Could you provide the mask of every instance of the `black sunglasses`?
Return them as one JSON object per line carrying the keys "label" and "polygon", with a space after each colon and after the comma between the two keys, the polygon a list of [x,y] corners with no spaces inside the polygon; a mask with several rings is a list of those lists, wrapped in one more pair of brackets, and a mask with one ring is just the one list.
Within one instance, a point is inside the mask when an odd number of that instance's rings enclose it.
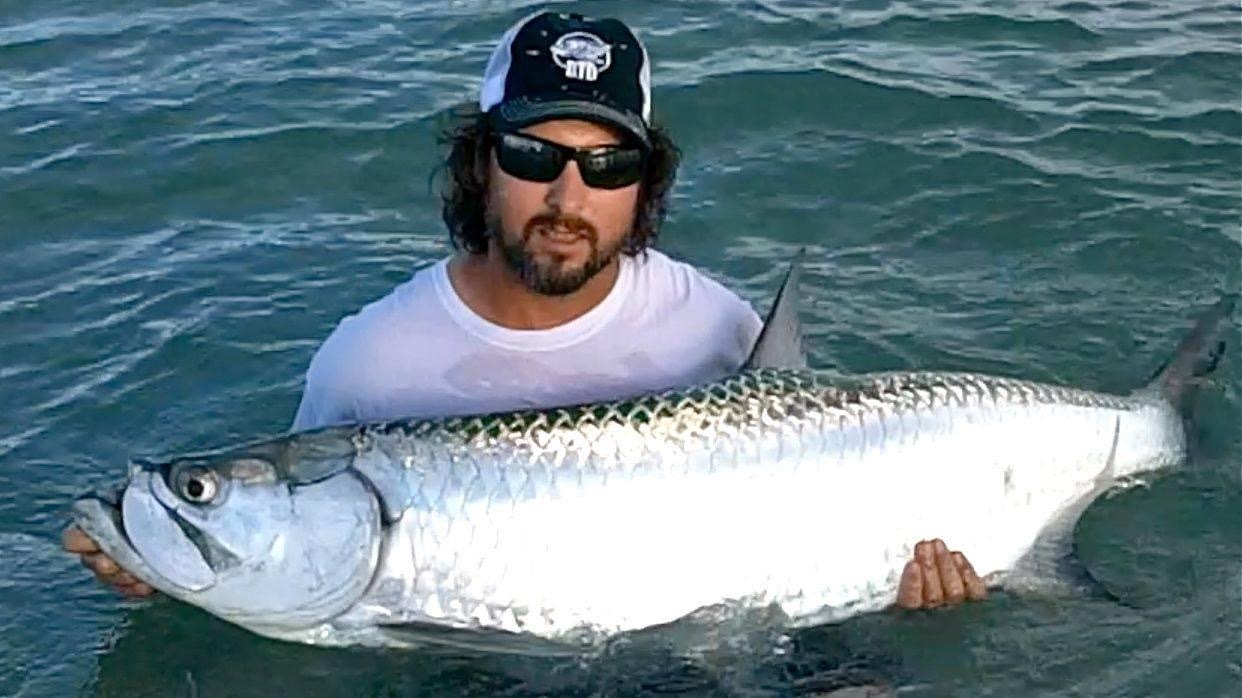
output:
{"label": "black sunglasses", "polygon": [[509,175],[523,180],[547,183],[558,178],[569,160],[576,160],[583,182],[592,188],[617,189],[631,185],[640,180],[644,174],[645,151],[639,146],[605,146],[581,149],[563,145],[526,134],[504,132],[496,137],[496,153],[499,167]]}

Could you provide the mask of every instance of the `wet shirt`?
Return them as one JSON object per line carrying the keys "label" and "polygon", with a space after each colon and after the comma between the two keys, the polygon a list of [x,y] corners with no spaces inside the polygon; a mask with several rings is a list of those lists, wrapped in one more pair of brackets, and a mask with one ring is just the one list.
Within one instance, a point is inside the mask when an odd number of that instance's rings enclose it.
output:
{"label": "wet shirt", "polygon": [[617,399],[719,379],[736,370],[745,360],[761,328],[761,320],[745,301],[692,267],[651,249],[644,255],[623,258],[614,288],[598,306],[568,323],[546,330],[515,330],[496,325],[479,316],[460,299],[449,280],[446,258],[422,270],[383,298],[344,318],[316,352],[306,375],[306,387],[292,428],[297,431],[335,424],[471,414],[558,406]]}

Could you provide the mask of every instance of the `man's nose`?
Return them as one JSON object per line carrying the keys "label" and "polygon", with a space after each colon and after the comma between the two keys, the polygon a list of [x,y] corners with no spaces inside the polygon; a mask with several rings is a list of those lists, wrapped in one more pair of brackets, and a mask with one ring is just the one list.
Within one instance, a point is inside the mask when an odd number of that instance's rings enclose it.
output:
{"label": "man's nose", "polygon": [[586,205],[590,189],[583,181],[576,161],[571,160],[567,163],[557,179],[550,183],[545,201],[550,206],[563,212],[577,215],[582,213]]}

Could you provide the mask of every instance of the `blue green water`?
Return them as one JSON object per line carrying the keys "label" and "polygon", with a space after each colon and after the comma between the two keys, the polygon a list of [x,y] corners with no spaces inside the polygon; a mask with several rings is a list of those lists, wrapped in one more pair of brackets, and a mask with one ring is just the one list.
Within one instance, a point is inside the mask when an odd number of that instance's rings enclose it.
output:
{"label": "blue green water", "polygon": [[[262,640],[169,600],[131,604],[95,584],[57,545],[71,497],[119,474],[127,458],[232,442],[287,429],[311,352],[341,316],[372,300],[448,250],[429,177],[441,153],[434,141],[452,105],[471,99],[494,40],[538,4],[487,2],[276,2],[4,0],[0,10],[0,695],[188,696],[662,693],[777,695],[822,691],[848,676],[878,677],[911,695],[1232,695],[1242,683],[1242,376],[1236,342],[1198,408],[1199,453],[1182,472],[1101,502],[1084,517],[1079,543],[1090,567],[1131,605],[999,594],[973,607],[927,614],[884,613],[794,634],[783,642],[748,630],[712,657],[681,658],[657,642],[624,643],[592,661],[563,662],[308,648]],[[654,61],[655,110],[686,154],[661,248],[703,267],[763,309],[791,252],[808,247],[805,317],[813,364],[849,372],[912,367],[984,370],[1099,389],[1129,389],[1160,363],[1197,308],[1242,279],[1242,14],[1235,3],[1112,1],[989,2],[753,0],[749,2],[588,2],[563,6],[627,19],[646,40]],[[806,539],[806,554],[832,556],[812,531],[790,531]],[[898,514],[876,501],[872,526]],[[825,492],[825,507],[851,493]]]}

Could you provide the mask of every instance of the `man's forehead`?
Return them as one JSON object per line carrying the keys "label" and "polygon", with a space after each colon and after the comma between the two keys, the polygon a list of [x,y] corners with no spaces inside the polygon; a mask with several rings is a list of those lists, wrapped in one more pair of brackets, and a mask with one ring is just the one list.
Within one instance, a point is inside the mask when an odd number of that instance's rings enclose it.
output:
{"label": "man's forehead", "polygon": [[552,119],[534,123],[519,130],[523,132],[556,142],[577,146],[588,145],[615,144],[623,141],[620,129],[588,120],[572,119]]}

